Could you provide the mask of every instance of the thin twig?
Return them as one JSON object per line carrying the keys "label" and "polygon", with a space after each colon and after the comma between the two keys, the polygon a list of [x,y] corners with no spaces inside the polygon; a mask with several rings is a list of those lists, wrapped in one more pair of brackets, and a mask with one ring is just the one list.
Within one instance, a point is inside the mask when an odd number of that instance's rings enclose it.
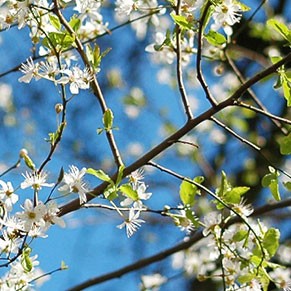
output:
{"label": "thin twig", "polygon": [[234,131],[225,124],[214,117],[211,117],[210,120],[214,121],[216,124],[225,130],[243,143],[247,144],[249,146],[256,151],[265,159],[268,164],[274,168],[282,173],[289,178],[291,178],[291,175],[284,170],[280,168],[279,168],[275,165],[262,153],[262,149],[260,147],[246,139],[241,136]]}
{"label": "thin twig", "polygon": [[[245,83],[246,81],[246,80],[236,65],[230,57],[226,50],[225,52],[225,56],[228,63],[229,64],[241,83]],[[253,100],[262,110],[268,113],[267,109],[264,105],[257,97],[253,90],[250,88],[247,90]],[[276,118],[271,118],[271,121],[280,129],[283,134],[288,134],[288,132]]]}
{"label": "thin twig", "polygon": [[247,144],[248,145],[255,150],[260,152],[261,150],[261,148],[255,144],[244,138],[227,126],[227,125],[220,121],[216,118],[212,116],[212,117],[209,119],[213,121],[219,126],[229,133],[235,137],[243,143]]}
{"label": "thin twig", "polygon": [[[90,68],[91,72],[92,72],[93,78],[91,82],[91,87],[95,95],[98,100],[101,107],[103,114],[107,111],[108,107],[107,106],[100,87],[95,74],[84,50],[82,42],[80,40],[60,11],[58,0],[54,0],[55,7],[53,12],[56,14],[60,21],[71,35],[75,37],[75,41],[77,48],[77,50],[81,57],[86,67]],[[118,170],[123,164],[119,150],[116,144],[114,136],[112,130],[106,130],[106,136],[112,152]]]}
{"label": "thin twig", "polygon": [[[193,115],[191,111],[190,105],[185,88],[183,80],[182,64],[181,49],[181,30],[180,26],[176,23],[176,53],[177,57],[176,70],[178,85],[179,90],[184,107],[184,109],[188,119],[189,120],[193,118]],[[177,5],[175,11],[176,11],[176,15],[180,15],[181,5],[181,0],[177,0]]]}
{"label": "thin twig", "polygon": [[[238,106],[246,108],[250,110],[261,114],[272,119],[272,120],[276,120],[281,122],[284,123],[291,125],[291,120],[277,116],[277,115],[272,114],[269,112],[253,106],[251,105],[238,100],[239,101],[235,101],[233,105],[236,106]],[[284,134],[287,135],[288,135],[289,131],[285,128],[284,129]]]}
{"label": "thin twig", "polygon": [[197,51],[196,62],[197,78],[199,81],[206,95],[206,97],[212,106],[212,107],[216,107],[217,103],[215,99],[212,95],[204,79],[202,72],[201,64],[202,56],[202,51],[203,31],[204,23],[206,19],[207,13],[208,10],[211,5],[211,1],[208,1],[205,8],[202,16],[199,22],[198,39]]}

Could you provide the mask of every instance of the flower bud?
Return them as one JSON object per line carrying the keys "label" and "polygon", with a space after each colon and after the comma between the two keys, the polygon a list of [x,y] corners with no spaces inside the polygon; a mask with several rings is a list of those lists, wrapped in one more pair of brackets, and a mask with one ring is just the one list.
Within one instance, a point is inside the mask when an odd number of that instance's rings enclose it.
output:
{"label": "flower bud", "polygon": [[22,158],[23,158],[28,155],[28,151],[24,148],[22,148],[19,152],[19,157]]}
{"label": "flower bud", "polygon": [[63,105],[61,103],[57,103],[55,106],[55,110],[57,114],[61,113],[63,110]]}

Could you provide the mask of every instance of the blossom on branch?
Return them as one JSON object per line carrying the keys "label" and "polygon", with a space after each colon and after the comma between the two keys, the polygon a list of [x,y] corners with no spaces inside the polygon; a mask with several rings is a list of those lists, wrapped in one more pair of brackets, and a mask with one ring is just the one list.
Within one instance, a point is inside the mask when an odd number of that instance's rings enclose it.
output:
{"label": "blossom on branch", "polygon": [[82,168],[80,171],[76,166],[72,165],[70,168],[69,173],[65,173],[63,179],[63,183],[65,184],[57,189],[64,195],[66,195],[70,193],[78,193],[80,198],[80,203],[85,203],[87,200],[86,194],[89,190],[87,185],[83,180],[83,178],[86,173],[87,168]]}
{"label": "blossom on branch", "polygon": [[215,23],[211,25],[211,29],[215,30],[216,31],[220,29],[222,27],[227,35],[231,35],[232,34],[232,30],[231,26],[232,26],[240,21],[242,15],[241,14],[241,8],[239,4],[237,4],[237,2],[233,0],[223,0],[222,2],[214,7],[214,11],[212,17]]}
{"label": "blossom on branch", "polygon": [[74,67],[70,70],[71,69],[65,69],[61,71],[62,73],[66,75],[57,80],[56,83],[63,84],[70,84],[70,92],[73,94],[77,94],[79,93],[79,89],[89,89],[90,85],[91,80],[92,82],[93,76],[89,69],[87,68],[83,70],[82,70],[78,67]]}
{"label": "blossom on branch", "polygon": [[12,209],[13,204],[15,204],[18,200],[18,195],[14,193],[14,189],[11,182],[9,182],[5,183],[4,181],[0,180],[0,200],[3,201],[7,211],[11,211]]}
{"label": "blossom on branch", "polygon": [[31,57],[30,56],[27,60],[27,63],[22,63],[20,70],[25,75],[18,79],[19,82],[30,83],[32,79],[33,78],[35,78],[37,80],[41,79],[40,78],[39,73],[39,65],[37,62],[36,65]]}
{"label": "blossom on branch", "polygon": [[123,223],[117,226],[117,228],[121,229],[125,227],[126,229],[127,237],[129,238],[133,235],[135,231],[137,231],[140,226],[141,228],[141,223],[145,223],[145,221],[141,219],[138,219],[140,214],[140,212],[139,211],[135,212],[135,211],[132,207],[129,211],[129,215],[127,219],[125,219]]}
{"label": "blossom on branch", "polygon": [[39,190],[43,187],[53,187],[54,185],[54,183],[46,183],[47,172],[41,172],[39,173],[35,172],[29,173],[31,172],[26,172],[25,176],[23,173],[23,177],[25,178],[24,182],[22,182],[20,186],[21,186],[22,189],[26,189],[26,188],[30,187],[33,189],[38,191]]}

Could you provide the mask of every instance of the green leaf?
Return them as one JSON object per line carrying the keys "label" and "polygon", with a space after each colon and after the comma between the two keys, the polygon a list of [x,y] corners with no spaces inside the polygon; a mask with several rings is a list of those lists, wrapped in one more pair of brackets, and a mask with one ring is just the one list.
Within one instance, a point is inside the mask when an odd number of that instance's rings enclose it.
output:
{"label": "green leaf", "polygon": [[290,107],[291,105],[291,80],[288,79],[285,73],[282,77],[282,85],[284,96],[284,97],[287,101],[287,106]]}
{"label": "green leaf", "polygon": [[57,129],[56,132],[47,134],[49,135],[49,139],[46,139],[46,141],[47,141],[52,145],[50,146],[54,146],[58,140],[59,140],[64,129],[66,125],[66,122],[62,122]]}
{"label": "green leaf", "polygon": [[58,31],[61,30],[61,25],[60,21],[58,17],[52,14],[49,14],[49,18],[50,22]]}
{"label": "green leaf", "polygon": [[119,185],[123,178],[123,172],[125,167],[126,166],[122,165],[119,167],[118,174],[116,181],[116,185]]}
{"label": "green leaf", "polygon": [[265,187],[269,187],[273,196],[275,200],[280,201],[281,199],[280,197],[278,179],[279,175],[278,171],[271,167],[269,167],[269,169],[270,173],[267,174],[263,177],[262,182],[262,186]]}
{"label": "green leaf", "polygon": [[248,274],[245,274],[241,276],[238,278],[238,282],[241,284],[249,283],[251,281],[255,278],[256,278],[256,275],[251,273],[246,273]]}
{"label": "green leaf", "polygon": [[279,246],[280,233],[278,229],[272,228],[271,228],[265,233],[262,244],[264,248],[268,253],[270,257],[270,258],[274,256]]}
{"label": "green leaf", "polygon": [[117,198],[118,196],[117,190],[115,185],[110,185],[105,189],[104,193],[104,197],[110,201],[111,201]]}
{"label": "green leaf", "polygon": [[46,47],[50,49],[56,49],[57,51],[61,51],[72,47],[75,41],[75,38],[67,33],[59,32],[50,32],[47,37],[43,40],[42,44]]}
{"label": "green leaf", "polygon": [[241,10],[241,11],[245,12],[250,10],[252,9],[248,6],[240,2],[234,1],[234,2],[240,6]]}
{"label": "green leaf", "polygon": [[66,265],[64,261],[61,261],[61,268],[60,266],[61,270],[67,270],[69,268],[68,265]]}
{"label": "green leaf", "polygon": [[236,204],[240,203],[241,199],[241,196],[245,194],[251,188],[242,186],[243,187],[235,187],[230,190],[231,191],[226,192],[224,196],[223,197],[225,201],[225,202],[229,203]]}
{"label": "green leaf", "polygon": [[270,189],[273,196],[276,201],[280,201],[281,199],[280,195],[279,188],[278,180],[272,180],[269,186]]}
{"label": "green leaf", "polygon": [[114,116],[112,110],[108,108],[104,113],[103,116],[103,120],[102,118],[103,122],[104,128],[106,131],[110,131],[112,128]]}
{"label": "green leaf", "polygon": [[26,272],[30,272],[32,270],[33,266],[33,265],[32,261],[30,257],[31,249],[28,247],[24,249],[22,253],[21,260],[21,264],[23,268],[25,271]]}
{"label": "green leaf", "polygon": [[226,43],[226,38],[221,34],[215,31],[211,30],[205,35],[205,37],[210,44],[216,46],[220,46]]}
{"label": "green leaf", "polygon": [[95,176],[101,180],[106,182],[110,182],[108,183],[114,184],[110,177],[106,173],[101,170],[96,170],[92,168],[88,168],[86,172],[88,174],[94,175]]}
{"label": "green leaf", "polygon": [[193,25],[189,22],[185,16],[181,15],[177,15],[173,12],[170,14],[172,18],[177,25],[179,25],[180,28],[184,30],[191,30],[193,29]]}
{"label": "green leaf", "polygon": [[273,28],[278,32],[291,44],[291,32],[285,24],[274,19],[270,19],[267,21],[267,25]]}
{"label": "green leaf", "polygon": [[240,231],[236,232],[232,239],[233,239],[234,242],[238,242],[243,240],[248,236],[249,232],[250,231],[244,230],[238,230]]}
{"label": "green leaf", "polygon": [[197,187],[189,182],[185,180],[181,183],[180,188],[180,198],[184,205],[191,205],[191,207],[194,203],[194,199],[197,192]]}
{"label": "green leaf", "polygon": [[226,192],[230,191],[231,189],[232,188],[230,183],[228,182],[227,177],[224,171],[222,171],[221,181],[220,186],[221,187],[217,188],[216,193],[219,197],[223,197],[224,196]]}
{"label": "green leaf", "polygon": [[69,23],[70,27],[74,30],[74,32],[78,31],[79,27],[80,29],[81,24],[81,20],[75,16],[74,16],[70,19]]}
{"label": "green leaf", "polygon": [[289,191],[291,191],[291,182],[287,181],[289,182],[283,182],[284,187]]}
{"label": "green leaf", "polygon": [[128,197],[132,199],[133,201],[137,201],[139,198],[138,194],[136,190],[133,190],[132,186],[129,184],[124,184],[119,187],[119,190]]}

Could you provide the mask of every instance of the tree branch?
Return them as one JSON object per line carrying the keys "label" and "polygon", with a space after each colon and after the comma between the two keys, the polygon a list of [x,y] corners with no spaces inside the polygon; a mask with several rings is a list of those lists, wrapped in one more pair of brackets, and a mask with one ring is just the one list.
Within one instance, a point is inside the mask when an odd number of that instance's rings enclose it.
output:
{"label": "tree branch", "polygon": [[[155,147],[140,158],[124,169],[123,173],[123,177],[125,177],[134,171],[138,169],[167,149],[169,147],[177,140],[178,140],[194,128],[201,123],[225,108],[233,105],[238,98],[249,88],[264,78],[270,75],[275,72],[278,68],[287,63],[291,61],[291,53],[290,53],[280,61],[257,74],[246,82],[238,89],[227,99],[218,104],[216,107],[212,107],[206,111],[195,118],[190,120],[181,128],[169,137],[167,138]],[[80,208],[80,203],[79,199],[75,199],[60,208],[59,216],[62,216],[79,208]],[[103,182],[86,195],[88,201],[89,201],[101,194],[105,189],[109,183]],[[116,180],[118,172],[116,172],[111,178],[112,180]]]}

